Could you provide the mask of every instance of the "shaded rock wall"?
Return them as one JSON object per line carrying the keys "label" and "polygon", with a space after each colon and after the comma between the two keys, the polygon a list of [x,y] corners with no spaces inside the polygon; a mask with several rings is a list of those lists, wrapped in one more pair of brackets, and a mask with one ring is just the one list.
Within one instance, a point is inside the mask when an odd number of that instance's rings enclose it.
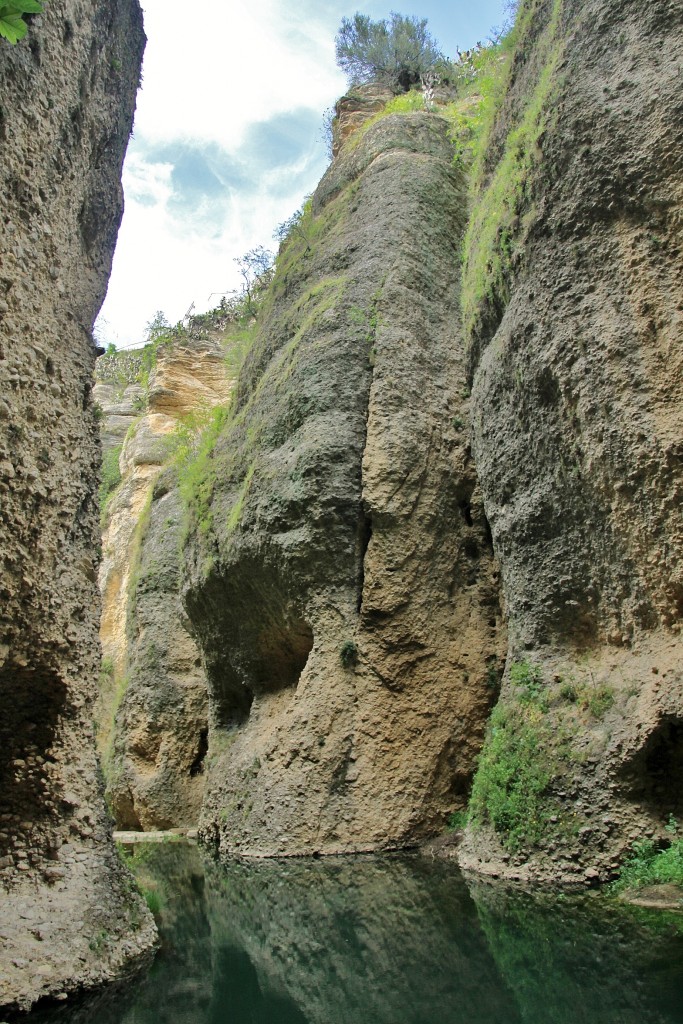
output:
{"label": "shaded rock wall", "polygon": [[0,389],[0,553],[0,864],[2,868],[3,910],[0,1004],[29,1005],[36,997],[102,981],[155,940],[152,919],[116,858],[102,796],[91,719],[99,663],[96,555],[99,545],[95,497],[100,452],[91,394],[94,353],[91,330],[105,291],[122,205],[120,170],[131,126],[144,40],[139,5],[132,1],[53,0],[31,23],[28,37],[14,48],[0,40]]}
{"label": "shaded rock wall", "polygon": [[355,145],[353,139],[324,177],[302,222],[283,247],[258,334],[238,380],[234,415],[219,438],[194,502],[195,528],[185,603],[203,652],[210,690],[209,781],[202,816],[202,836],[228,850],[257,855],[384,848],[406,845],[442,826],[449,811],[461,807],[498,679],[498,657],[504,649],[496,569],[468,445],[465,367],[458,335],[457,251],[466,213],[463,181],[455,170],[443,120],[415,114],[382,119]]}
{"label": "shaded rock wall", "polygon": [[[555,789],[561,832],[549,827],[540,846],[561,860],[564,877],[605,878],[630,839],[650,829],[659,834],[668,814],[683,811],[683,683],[680,634],[681,614],[683,378],[680,341],[683,294],[681,273],[683,150],[683,105],[679,77],[683,21],[681,5],[659,0],[647,4],[618,0],[570,0],[521,6],[527,24],[513,61],[511,82],[492,139],[480,210],[499,186],[506,148],[545,87],[544,121],[522,199],[511,200],[499,233],[512,254],[507,274],[481,306],[478,325],[471,336],[473,449],[496,552],[501,562],[509,620],[511,663],[526,658],[541,667],[550,705],[547,719],[555,736],[564,724],[574,762]],[[501,866],[495,840],[487,854],[480,835],[472,835],[464,861],[483,870],[545,873],[543,864]],[[561,696],[563,682],[589,698],[601,689],[611,707],[596,716],[589,706],[579,714]],[[508,683],[503,701],[515,703],[519,693]]]}
{"label": "shaded rock wall", "polygon": [[[98,713],[99,743],[107,774],[107,794],[119,828],[145,830],[197,824],[204,787],[203,761],[207,738],[207,687],[197,647],[189,632],[179,596],[183,514],[174,471],[162,472],[177,441],[177,428],[190,414],[201,419],[213,407],[227,403],[234,382],[220,341],[214,336],[173,342],[160,347],[143,406],[127,430],[120,460],[123,479],[107,507],[99,581],[104,605],[100,632],[104,657]],[[135,384],[111,384],[117,366],[105,364],[95,390],[106,411],[101,425],[105,436],[113,434],[125,418]]]}

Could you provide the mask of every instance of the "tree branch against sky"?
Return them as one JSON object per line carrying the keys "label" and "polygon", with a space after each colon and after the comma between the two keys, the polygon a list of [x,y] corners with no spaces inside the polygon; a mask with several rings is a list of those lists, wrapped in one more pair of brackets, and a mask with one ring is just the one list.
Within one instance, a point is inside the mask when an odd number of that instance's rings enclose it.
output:
{"label": "tree branch against sky", "polygon": [[343,18],[335,40],[335,49],[337,64],[346,75],[350,85],[371,81],[377,81],[396,91],[406,91],[444,57],[435,41],[427,30],[427,19],[413,16],[405,16],[392,12],[389,18],[372,21],[369,16],[357,12],[352,18]]}

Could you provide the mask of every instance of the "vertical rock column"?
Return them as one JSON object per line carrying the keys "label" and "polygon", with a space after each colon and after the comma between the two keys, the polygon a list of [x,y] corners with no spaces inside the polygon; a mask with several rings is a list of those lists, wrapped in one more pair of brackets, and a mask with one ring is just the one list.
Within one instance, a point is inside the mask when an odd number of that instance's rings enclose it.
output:
{"label": "vertical rock column", "polygon": [[408,846],[443,828],[449,813],[461,807],[497,681],[497,659],[506,641],[498,599],[497,572],[469,453],[465,370],[459,333],[457,253],[467,210],[463,179],[454,168],[446,122],[437,116],[416,113],[382,118],[364,134],[349,138],[313,196],[312,207],[283,248],[257,338],[238,379],[234,417],[225,425],[194,501],[196,531],[191,541],[186,604],[206,664],[211,704],[207,787],[200,833],[226,851],[252,855],[348,852]]}
{"label": "vertical rock column", "polygon": [[99,542],[95,497],[99,458],[96,417],[91,395],[94,350],[91,329],[105,291],[122,208],[120,172],[132,120],[144,40],[140,8],[135,0],[54,0],[31,23],[27,38],[13,48],[0,39],[0,503],[0,859],[4,892],[0,988],[0,1005],[29,1006],[37,997],[103,981],[154,941],[154,924],[117,860],[104,807],[95,754],[91,715],[99,664],[97,566]]}

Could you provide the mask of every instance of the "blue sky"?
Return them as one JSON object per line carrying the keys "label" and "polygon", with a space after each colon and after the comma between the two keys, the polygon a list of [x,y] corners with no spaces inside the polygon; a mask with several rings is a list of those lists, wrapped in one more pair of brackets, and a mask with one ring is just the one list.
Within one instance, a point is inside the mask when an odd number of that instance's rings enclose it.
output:
{"label": "blue sky", "polygon": [[[142,0],[148,41],[134,132],[124,167],[125,208],[109,289],[96,330],[99,339],[124,347],[144,340],[145,326],[159,309],[174,323],[193,305],[196,312],[213,307],[222,293],[238,288],[239,278],[233,260],[260,243],[273,249],[272,230],[299,207],[304,197],[314,189],[328,162],[322,128],[323,114],[345,90],[345,80],[334,64],[334,37],[342,18],[358,10],[375,18],[386,17],[394,7],[374,2],[349,5],[339,0],[303,0],[296,5],[280,0],[206,0],[188,28],[186,3],[175,0]],[[491,27],[503,23],[505,0],[426,0],[410,8],[399,6],[400,13],[428,18],[428,28],[448,57],[485,39]]]}

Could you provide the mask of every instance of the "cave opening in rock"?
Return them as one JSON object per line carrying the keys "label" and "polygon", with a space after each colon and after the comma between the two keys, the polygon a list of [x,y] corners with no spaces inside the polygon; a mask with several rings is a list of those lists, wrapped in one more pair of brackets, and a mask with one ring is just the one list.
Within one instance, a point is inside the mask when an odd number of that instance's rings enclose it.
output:
{"label": "cave opening in rock", "polygon": [[28,864],[50,856],[52,831],[60,819],[60,795],[53,776],[54,746],[60,718],[66,711],[67,691],[63,680],[51,672],[15,668],[0,673],[0,858],[6,862],[11,859],[15,867]]}
{"label": "cave opening in rock", "polygon": [[683,719],[665,716],[650,735],[643,747],[632,760],[623,774],[629,788],[629,798],[641,804],[652,814],[665,821],[670,813],[680,819],[683,815]]}
{"label": "cave opening in rock", "polygon": [[289,623],[286,627],[271,625],[261,632],[254,681],[255,693],[269,692],[296,686],[307,663],[314,641],[313,632],[309,624],[302,618]]}

